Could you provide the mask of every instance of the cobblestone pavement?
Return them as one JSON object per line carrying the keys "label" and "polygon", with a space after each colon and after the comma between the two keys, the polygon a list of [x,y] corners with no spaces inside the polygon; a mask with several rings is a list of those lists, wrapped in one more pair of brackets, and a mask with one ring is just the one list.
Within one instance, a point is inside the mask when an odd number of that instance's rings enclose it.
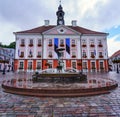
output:
{"label": "cobblestone pavement", "polygon": [[[119,87],[111,92],[110,94],[106,94],[97,96],[84,97],[68,98],[47,98],[33,97],[16,95],[3,92],[3,90],[0,85],[0,117],[120,117],[120,74],[116,74],[115,72],[109,72],[111,73],[88,74],[88,78],[96,77],[97,78],[111,78],[115,80],[119,83]],[[0,84],[2,84],[2,81],[13,78],[31,78],[31,73],[26,74],[8,73],[4,74],[6,75],[2,75],[2,73],[0,73]]]}

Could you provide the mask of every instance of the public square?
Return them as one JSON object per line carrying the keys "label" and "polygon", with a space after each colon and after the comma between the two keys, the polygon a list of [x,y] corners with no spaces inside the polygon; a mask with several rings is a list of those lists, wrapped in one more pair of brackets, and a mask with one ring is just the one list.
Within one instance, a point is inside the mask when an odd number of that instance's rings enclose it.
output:
{"label": "public square", "polygon": [[[118,83],[118,87],[109,94],[105,94],[96,96],[83,97],[65,98],[56,98],[48,97],[50,98],[24,96],[6,93],[2,91],[4,90],[0,87],[0,117],[120,117],[120,86],[119,88],[120,80],[120,74],[118,74],[115,72],[109,72],[107,73],[95,73],[87,74],[88,78],[110,78],[117,81]],[[1,72],[0,75],[0,83],[1,85],[3,81],[6,80],[13,78],[30,78],[32,77],[32,73],[18,73],[6,72],[6,73],[4,76]]]}

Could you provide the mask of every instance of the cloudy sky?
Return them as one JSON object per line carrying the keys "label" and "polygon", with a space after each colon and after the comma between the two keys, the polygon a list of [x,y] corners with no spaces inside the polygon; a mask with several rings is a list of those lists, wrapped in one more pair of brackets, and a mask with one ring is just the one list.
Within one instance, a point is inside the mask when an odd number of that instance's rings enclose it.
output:
{"label": "cloudy sky", "polygon": [[[120,50],[120,4],[120,0],[62,0],[62,5],[65,12],[65,24],[67,25],[71,25],[71,20],[77,20],[77,25],[93,30],[109,33],[108,40],[108,48],[109,56],[111,56],[115,51]],[[59,5],[59,0],[0,0],[0,42],[2,42],[2,44],[8,44],[11,42],[15,41],[15,36],[14,38],[13,32],[15,32],[29,29],[44,25],[44,20],[49,19],[51,25],[55,25],[56,23],[56,12]]]}

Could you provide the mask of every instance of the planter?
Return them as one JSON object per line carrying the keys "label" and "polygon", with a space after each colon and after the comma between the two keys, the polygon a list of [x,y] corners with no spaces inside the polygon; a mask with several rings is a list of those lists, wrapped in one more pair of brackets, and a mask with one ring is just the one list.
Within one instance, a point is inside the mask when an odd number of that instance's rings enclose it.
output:
{"label": "planter", "polygon": [[90,47],[95,47],[95,45],[91,44]]}
{"label": "planter", "polygon": [[34,46],[32,45],[34,44],[29,44],[30,47]]}
{"label": "planter", "polygon": [[82,45],[82,47],[86,47],[86,45]]}

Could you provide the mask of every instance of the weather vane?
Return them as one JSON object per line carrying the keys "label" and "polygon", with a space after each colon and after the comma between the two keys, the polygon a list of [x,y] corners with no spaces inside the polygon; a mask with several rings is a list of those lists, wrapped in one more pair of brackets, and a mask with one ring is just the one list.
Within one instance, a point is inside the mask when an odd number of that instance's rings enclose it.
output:
{"label": "weather vane", "polygon": [[59,2],[61,5],[61,0]]}

